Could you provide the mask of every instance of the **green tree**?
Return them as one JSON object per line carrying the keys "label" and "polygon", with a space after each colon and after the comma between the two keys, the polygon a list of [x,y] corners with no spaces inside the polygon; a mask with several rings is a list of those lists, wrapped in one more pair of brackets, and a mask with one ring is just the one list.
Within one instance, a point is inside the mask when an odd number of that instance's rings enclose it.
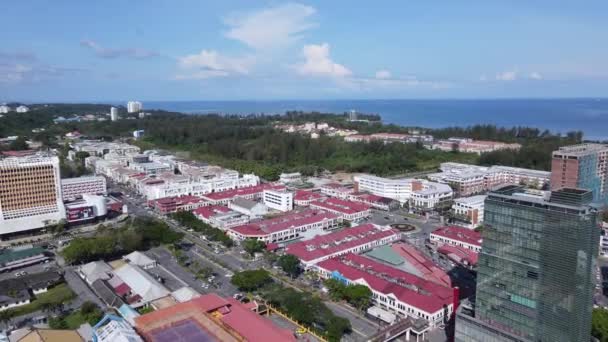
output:
{"label": "green tree", "polygon": [[592,316],[592,336],[593,336],[602,342],[608,342],[608,310],[602,309],[593,309]]}
{"label": "green tree", "polygon": [[357,308],[361,310],[366,309],[370,305],[372,298],[372,293],[370,289],[366,286],[357,284],[358,285],[350,285],[346,286],[345,291],[345,296],[348,302]]}
{"label": "green tree", "polygon": [[288,274],[293,278],[297,277],[300,272],[300,260],[296,256],[289,254],[280,256],[277,262],[280,267]]}
{"label": "green tree", "polygon": [[25,150],[29,149],[26,138],[23,136],[18,136],[15,140],[10,143],[9,148],[11,150],[19,151],[21,150]]}
{"label": "green tree", "polygon": [[259,252],[263,252],[264,251],[266,246],[264,242],[256,239],[246,239],[246,240],[242,242],[243,249],[252,256]]}
{"label": "green tree", "polygon": [[261,269],[256,270],[248,270],[236,273],[235,273],[231,279],[231,283],[237,287],[241,290],[246,291],[254,291],[259,289],[265,285],[271,283],[272,279],[268,271]]}
{"label": "green tree", "polygon": [[346,296],[345,291],[346,293],[346,285],[340,281],[336,279],[332,278],[329,278],[324,281],[324,285],[327,289],[332,300],[336,301],[344,299]]}

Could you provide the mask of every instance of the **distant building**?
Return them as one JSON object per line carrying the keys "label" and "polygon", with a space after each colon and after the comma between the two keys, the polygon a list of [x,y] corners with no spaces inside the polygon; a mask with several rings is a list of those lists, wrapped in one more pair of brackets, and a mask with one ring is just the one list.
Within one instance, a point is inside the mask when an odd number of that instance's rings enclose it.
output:
{"label": "distant building", "polygon": [[468,153],[474,153],[478,154],[496,151],[499,150],[519,150],[522,145],[515,143],[507,143],[495,141],[476,140],[465,138],[452,137],[446,140],[439,140],[430,145],[432,149],[436,149],[444,151],[456,151]]}
{"label": "distant building", "polygon": [[16,233],[39,228],[56,223],[65,218],[65,210],[62,199],[58,157],[41,154],[28,155],[30,156],[0,158],[0,184],[2,188],[0,192],[0,235]]}
{"label": "distant building", "polygon": [[298,183],[302,181],[302,177],[301,173],[297,172],[293,172],[295,173],[281,173],[280,175],[279,182],[283,184]]}
{"label": "distant building", "polygon": [[592,191],[594,202],[608,204],[608,145],[598,144],[582,144],[570,146],[562,147],[552,153],[551,189],[556,190],[567,187],[585,189]]}
{"label": "distant building", "polygon": [[118,121],[120,119],[118,111],[118,109],[114,107],[111,107],[110,110],[110,117],[111,121]]}
{"label": "distant building", "polygon": [[5,105],[0,105],[0,114],[5,114],[10,112],[11,110],[11,108]]}
{"label": "distant building", "polygon": [[134,113],[139,112],[143,109],[143,105],[141,102],[137,101],[129,101],[127,104],[127,109],[128,113]]}
{"label": "distant building", "polygon": [[23,105],[19,106],[14,110],[18,113],[25,113],[29,111],[29,108],[26,106]]}
{"label": "distant building", "polygon": [[105,177],[101,176],[81,176],[83,177],[67,178],[61,179],[61,185],[63,200],[71,200],[81,198],[84,194],[101,195],[107,195],[107,186]]}
{"label": "distant building", "polygon": [[358,120],[358,116],[356,111],[354,110],[350,110],[348,115],[349,121],[356,121]]}
{"label": "distant building", "polygon": [[452,218],[459,224],[471,229],[478,227],[483,222],[484,216],[484,203],[486,196],[484,195],[477,195],[475,196],[458,198],[454,200],[452,207]]}
{"label": "distant building", "polygon": [[263,203],[269,208],[284,212],[293,210],[293,201],[294,193],[286,190],[281,190],[267,189],[263,191],[262,198]]}
{"label": "distant building", "polygon": [[144,136],[144,132],[146,131],[142,130],[136,130],[134,131],[133,132],[133,137],[136,139],[138,139]]}

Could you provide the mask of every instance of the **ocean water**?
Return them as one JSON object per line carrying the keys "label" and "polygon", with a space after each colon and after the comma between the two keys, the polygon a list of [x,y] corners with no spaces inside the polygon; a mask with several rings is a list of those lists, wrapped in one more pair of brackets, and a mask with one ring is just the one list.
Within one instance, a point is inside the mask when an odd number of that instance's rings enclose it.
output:
{"label": "ocean water", "polygon": [[431,128],[437,128],[453,126],[468,126],[476,124],[493,124],[506,127],[519,126],[528,126],[563,133],[574,130],[581,130],[587,140],[608,140],[608,98],[602,99],[512,99],[480,100],[293,100],[271,101],[209,101],[145,102],[145,107],[151,109],[161,109],[194,114],[218,113],[223,114],[282,114],[289,110],[314,111],[332,113],[342,113],[353,109],[361,113],[379,114],[384,123]]}

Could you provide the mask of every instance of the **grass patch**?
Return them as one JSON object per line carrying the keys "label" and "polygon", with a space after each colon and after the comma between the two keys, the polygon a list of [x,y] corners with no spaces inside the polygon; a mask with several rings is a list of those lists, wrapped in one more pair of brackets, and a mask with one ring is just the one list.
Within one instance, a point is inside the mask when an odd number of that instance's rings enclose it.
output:
{"label": "grass patch", "polygon": [[35,299],[29,304],[13,309],[6,310],[3,314],[9,317],[15,317],[31,313],[42,309],[48,306],[49,307],[68,302],[75,298],[75,294],[66,283],[62,283],[50,289],[47,292],[37,295]]}

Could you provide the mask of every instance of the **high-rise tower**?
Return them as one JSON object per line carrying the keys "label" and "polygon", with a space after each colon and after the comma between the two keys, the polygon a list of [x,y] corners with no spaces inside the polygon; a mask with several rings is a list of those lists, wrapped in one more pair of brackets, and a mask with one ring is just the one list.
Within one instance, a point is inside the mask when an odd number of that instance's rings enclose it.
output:
{"label": "high-rise tower", "polygon": [[550,193],[530,194],[518,186],[507,186],[490,193],[485,202],[483,242],[478,265],[477,287],[474,311],[465,312],[463,307],[457,316],[455,341],[590,341],[591,317],[595,262],[598,248],[599,230],[597,223],[597,210],[589,205],[592,201],[592,191],[564,188]]}

